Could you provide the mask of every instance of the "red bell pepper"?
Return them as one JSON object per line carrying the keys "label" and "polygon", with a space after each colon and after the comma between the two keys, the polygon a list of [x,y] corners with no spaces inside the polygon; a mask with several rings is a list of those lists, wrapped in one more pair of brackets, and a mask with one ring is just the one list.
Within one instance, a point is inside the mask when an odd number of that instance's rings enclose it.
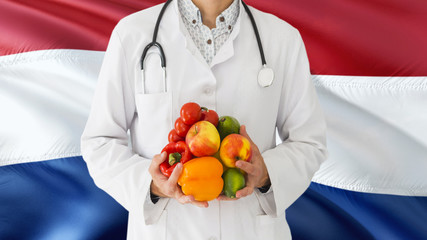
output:
{"label": "red bell pepper", "polygon": [[192,159],[193,157],[188,147],[184,141],[179,141],[177,142],[172,142],[168,144],[163,148],[162,152],[166,152],[168,157],[167,158],[164,162],[160,164],[160,169],[162,173],[163,174],[168,177],[171,175],[178,162],[184,163]]}

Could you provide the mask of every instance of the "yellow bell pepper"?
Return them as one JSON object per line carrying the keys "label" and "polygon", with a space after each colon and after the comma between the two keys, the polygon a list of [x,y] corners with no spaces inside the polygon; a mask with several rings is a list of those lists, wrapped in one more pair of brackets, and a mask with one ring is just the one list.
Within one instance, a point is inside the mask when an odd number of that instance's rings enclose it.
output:
{"label": "yellow bell pepper", "polygon": [[182,172],[178,180],[178,184],[182,187],[182,192],[186,195],[193,195],[196,201],[209,201],[214,199],[219,196],[223,188],[224,181],[221,177],[223,172],[223,167],[221,163],[216,158],[212,157],[203,157],[199,158],[196,158],[189,161],[184,164]]}

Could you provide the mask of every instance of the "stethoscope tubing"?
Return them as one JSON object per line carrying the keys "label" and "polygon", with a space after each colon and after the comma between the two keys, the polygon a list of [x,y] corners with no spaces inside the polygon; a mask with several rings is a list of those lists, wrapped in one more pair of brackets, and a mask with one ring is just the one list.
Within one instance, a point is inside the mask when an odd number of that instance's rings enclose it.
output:
{"label": "stethoscope tubing", "polygon": [[161,63],[162,68],[166,68],[166,58],[162,47],[160,43],[157,42],[157,37],[160,24],[162,18],[165,11],[167,7],[172,1],[173,0],[167,0],[167,1],[162,8],[156,21],[155,29],[154,29],[152,42],[147,45],[144,49],[141,58],[140,63],[141,61],[141,70],[145,69],[144,68],[144,62],[146,55],[148,51],[152,46],[157,47],[160,53]]}
{"label": "stethoscope tubing", "polygon": [[[152,42],[149,43],[144,49],[140,60],[141,68],[143,76],[142,77],[143,85],[145,84],[144,71],[144,61],[146,57],[148,51],[151,47],[155,47],[159,50],[159,54],[161,62],[161,66],[163,71],[163,80],[165,83],[166,73],[166,57],[163,50],[161,44],[157,42],[157,37],[160,24],[164,13],[169,4],[173,1],[171,0],[167,0],[162,8],[156,21],[156,24],[154,29]],[[271,71],[272,77],[268,84],[261,84],[260,78],[258,81],[262,87],[270,86],[273,80],[274,76],[274,72],[269,68],[267,66],[263,49],[258,29],[256,23],[252,14],[248,6],[241,0],[243,6],[249,17],[255,34],[260,55],[263,68],[260,72],[263,70],[267,70]],[[145,88],[146,87],[142,86],[144,92],[145,94]],[[165,89],[167,84],[164,83]]]}
{"label": "stethoscope tubing", "polygon": [[264,53],[263,48],[258,30],[256,23],[252,14],[249,8],[243,0],[241,1],[250,19],[256,37],[259,50],[261,58],[262,64],[264,67],[267,63],[266,62]]}

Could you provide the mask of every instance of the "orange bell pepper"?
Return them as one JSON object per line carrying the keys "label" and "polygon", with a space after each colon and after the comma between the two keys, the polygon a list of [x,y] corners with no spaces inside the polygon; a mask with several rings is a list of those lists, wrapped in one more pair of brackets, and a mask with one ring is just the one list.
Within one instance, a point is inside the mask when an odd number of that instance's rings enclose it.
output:
{"label": "orange bell pepper", "polygon": [[224,181],[221,177],[223,172],[223,167],[221,163],[216,158],[212,157],[203,157],[199,158],[195,158],[188,162],[183,165],[183,169],[181,174],[178,180],[178,184],[182,187],[182,192],[186,195],[190,195],[194,196],[195,200],[200,201],[209,201],[214,199],[219,196],[223,188]]}

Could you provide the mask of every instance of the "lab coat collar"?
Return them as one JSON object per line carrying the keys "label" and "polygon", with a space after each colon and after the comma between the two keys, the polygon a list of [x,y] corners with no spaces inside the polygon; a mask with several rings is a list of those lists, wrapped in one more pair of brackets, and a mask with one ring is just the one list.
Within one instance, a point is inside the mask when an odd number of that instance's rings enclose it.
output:
{"label": "lab coat collar", "polygon": [[[203,25],[200,10],[194,4],[192,1],[193,0],[176,0],[178,7],[179,13],[183,15],[182,17],[186,18],[186,20],[194,25],[200,26],[202,23]],[[180,8],[180,4],[181,6],[181,10],[179,10]]]}
{"label": "lab coat collar", "polygon": [[226,61],[232,57],[234,56],[234,45],[233,43],[240,31],[241,23],[241,19],[246,16],[246,12],[243,10],[244,8],[241,0],[239,0],[239,14],[233,29],[229,37],[214,57],[211,62],[210,66],[211,68],[216,65]]}
{"label": "lab coat collar", "polygon": [[188,51],[199,61],[204,65],[209,68],[211,68],[216,65],[226,61],[231,58],[234,54],[234,50],[233,43],[238,35],[240,30],[241,20],[243,16],[246,17],[246,13],[242,4],[241,0],[239,0],[239,14],[236,21],[234,28],[226,42],[225,42],[221,48],[217,53],[212,60],[210,66],[206,61],[193,41],[190,35],[183,22],[179,11],[178,4],[178,0],[174,0],[173,4],[176,15],[176,19],[179,24],[180,33],[181,32],[185,38],[185,45]]}
{"label": "lab coat collar", "polygon": [[[213,33],[220,34],[227,32],[231,32],[232,28],[236,22],[239,12],[238,12],[240,4],[238,5],[240,0],[235,0],[222,12],[217,16],[216,21],[216,28],[212,29]],[[178,8],[180,13],[187,22],[189,22],[192,27],[203,27],[203,22],[201,13],[198,7],[190,0],[177,0]]]}
{"label": "lab coat collar", "polygon": [[175,12],[176,22],[178,22],[180,33],[184,36],[185,42],[185,46],[188,51],[203,65],[207,67],[209,67],[206,61],[200,52],[192,39],[192,38],[187,29],[181,17],[179,10],[178,4],[178,0],[173,1],[173,3],[174,8]]}

